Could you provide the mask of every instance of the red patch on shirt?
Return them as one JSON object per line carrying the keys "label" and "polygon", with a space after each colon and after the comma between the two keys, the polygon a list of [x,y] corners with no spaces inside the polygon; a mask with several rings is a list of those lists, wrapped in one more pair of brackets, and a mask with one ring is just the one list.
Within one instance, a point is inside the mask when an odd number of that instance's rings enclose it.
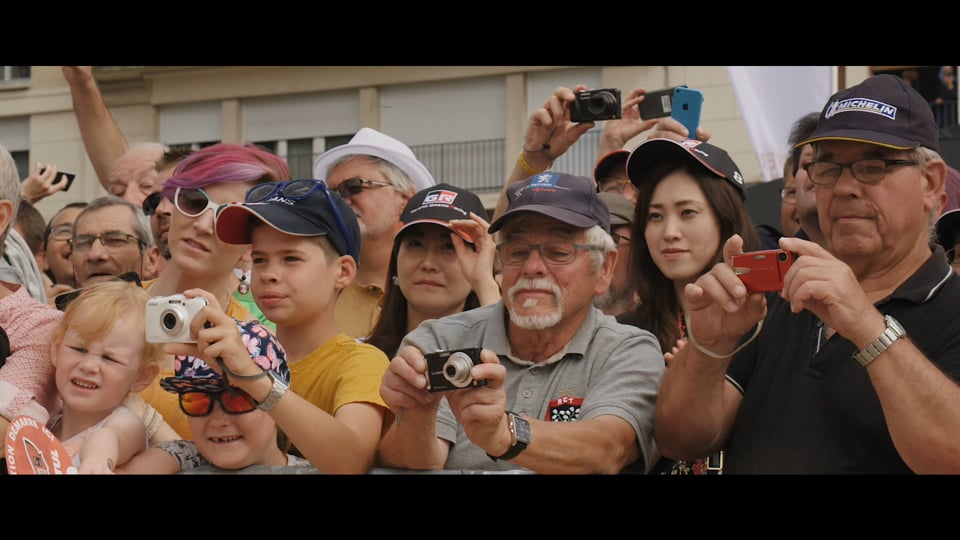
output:
{"label": "red patch on shirt", "polygon": [[552,400],[549,404],[545,420],[555,422],[570,422],[578,420],[580,411],[583,401],[583,397],[575,397],[566,396]]}

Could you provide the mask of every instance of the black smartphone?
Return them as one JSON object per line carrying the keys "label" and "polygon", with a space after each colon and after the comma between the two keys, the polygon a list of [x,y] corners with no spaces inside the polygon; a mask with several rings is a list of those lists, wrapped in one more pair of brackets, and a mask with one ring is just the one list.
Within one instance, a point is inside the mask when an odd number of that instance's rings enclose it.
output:
{"label": "black smartphone", "polygon": [[676,89],[680,87],[686,88],[686,84],[652,92],[645,93],[645,99],[639,106],[641,119],[645,120],[670,116],[673,109],[673,98]]}
{"label": "black smartphone", "polygon": [[[61,177],[54,181],[54,183],[61,182],[63,181],[62,177],[66,177],[66,187],[62,190],[65,192],[69,190],[75,178],[76,174],[60,171],[58,176]],[[45,167],[40,170],[40,175],[45,171]]]}

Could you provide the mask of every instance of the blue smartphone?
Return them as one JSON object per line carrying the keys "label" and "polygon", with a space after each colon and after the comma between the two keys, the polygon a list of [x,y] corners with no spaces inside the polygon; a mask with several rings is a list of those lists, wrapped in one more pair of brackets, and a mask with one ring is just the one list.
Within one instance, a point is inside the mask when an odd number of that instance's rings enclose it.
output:
{"label": "blue smartphone", "polygon": [[680,86],[674,89],[671,117],[678,121],[688,129],[688,138],[692,139],[696,139],[696,131],[700,121],[703,99],[703,93],[699,90],[694,89],[683,86]]}

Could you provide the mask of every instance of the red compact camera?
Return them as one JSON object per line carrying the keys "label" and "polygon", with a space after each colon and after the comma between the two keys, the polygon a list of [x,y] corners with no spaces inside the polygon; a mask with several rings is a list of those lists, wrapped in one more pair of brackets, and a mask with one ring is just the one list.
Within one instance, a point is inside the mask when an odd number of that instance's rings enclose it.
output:
{"label": "red compact camera", "polygon": [[735,271],[749,292],[758,292],[779,291],[783,289],[783,279],[796,257],[793,253],[784,250],[776,249],[750,252],[733,256],[732,263]]}

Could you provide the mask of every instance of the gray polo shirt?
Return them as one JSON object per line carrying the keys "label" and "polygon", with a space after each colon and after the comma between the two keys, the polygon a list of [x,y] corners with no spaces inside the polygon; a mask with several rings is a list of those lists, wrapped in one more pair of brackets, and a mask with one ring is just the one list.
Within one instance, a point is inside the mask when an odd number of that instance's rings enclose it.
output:
{"label": "gray polo shirt", "polygon": [[[654,455],[653,421],[656,398],[665,367],[663,355],[657,340],[649,331],[622,324],[593,307],[561,356],[548,363],[526,363],[510,359],[505,330],[506,311],[502,300],[498,303],[434,320],[427,320],[405,337],[401,346],[412,345],[426,353],[444,350],[478,347],[490,349],[498,355],[507,372],[505,386],[507,409],[543,421],[573,421],[607,415],[614,415],[627,421],[634,428],[647,470]],[[494,461],[468,439],[444,398],[437,417],[437,436],[452,443],[445,469],[509,470],[521,468],[507,461]]]}

